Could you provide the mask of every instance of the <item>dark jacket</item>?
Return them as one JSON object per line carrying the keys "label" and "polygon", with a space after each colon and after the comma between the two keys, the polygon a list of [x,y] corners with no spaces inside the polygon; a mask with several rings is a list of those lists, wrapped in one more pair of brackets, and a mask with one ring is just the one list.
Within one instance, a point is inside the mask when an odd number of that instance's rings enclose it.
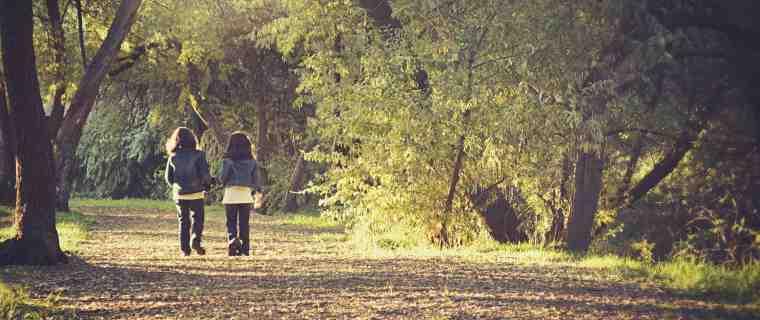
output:
{"label": "dark jacket", "polygon": [[221,184],[225,186],[239,186],[250,187],[253,189],[257,189],[257,163],[254,159],[238,160],[234,160],[227,158],[223,159],[218,178]]}
{"label": "dark jacket", "polygon": [[197,150],[180,150],[169,157],[166,168],[165,175],[166,182],[172,187],[172,191],[176,194],[188,194],[200,192],[208,189],[212,182],[212,178],[209,172],[209,166],[204,152]]}

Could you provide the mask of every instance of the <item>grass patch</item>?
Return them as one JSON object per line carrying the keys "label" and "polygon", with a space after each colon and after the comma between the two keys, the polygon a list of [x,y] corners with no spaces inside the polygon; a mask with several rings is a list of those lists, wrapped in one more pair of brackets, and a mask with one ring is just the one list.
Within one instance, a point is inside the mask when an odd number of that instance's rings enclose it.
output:
{"label": "grass patch", "polygon": [[59,212],[57,215],[57,224],[56,226],[59,234],[60,244],[62,250],[75,253],[79,251],[79,244],[87,239],[90,229],[94,223],[94,219],[75,211],[69,212]]}
{"label": "grass patch", "polygon": [[690,259],[678,259],[656,263],[644,263],[632,259],[607,255],[609,256],[590,256],[579,258],[575,263],[578,267],[593,269],[606,270],[628,279],[642,279],[651,281],[680,294],[700,298],[708,298],[712,300],[726,303],[747,305],[760,311],[760,263],[754,263],[735,268],[728,267]]}
{"label": "grass patch", "polygon": [[702,262],[684,259],[680,259],[647,267],[650,277],[657,279],[668,287],[687,294],[706,296],[727,302],[746,304],[753,304],[760,308],[760,263],[753,263],[734,269]]}
{"label": "grass patch", "polygon": [[129,198],[116,200],[106,199],[91,199],[75,198],[70,201],[70,207],[85,207],[108,208],[147,209],[175,210],[176,209],[173,201],[169,200],[139,199],[135,199]]}
{"label": "grass patch", "polygon": [[[60,247],[64,251],[77,253],[79,249],[79,244],[87,238],[89,230],[94,222],[92,218],[86,216],[78,212],[60,212],[56,214],[56,218],[57,222],[56,227],[59,235]],[[0,241],[14,237],[16,233],[14,225],[7,225],[0,228]]]}
{"label": "grass patch", "polygon": [[283,221],[283,224],[288,225],[300,226],[317,229],[324,229],[337,228],[341,226],[338,222],[330,218],[321,216],[319,213],[308,212],[302,213],[291,214],[287,215]]}
{"label": "grass patch", "polygon": [[6,285],[0,281],[0,319],[72,319],[77,316],[67,313],[57,307],[59,298],[57,294],[52,294],[45,299],[31,299],[26,291],[18,287],[11,287]]}
{"label": "grass patch", "polygon": [[[129,198],[116,200],[108,199],[93,199],[78,198],[70,200],[70,207],[75,208],[83,207],[90,208],[113,209],[119,209],[154,210],[170,211],[173,212],[177,210],[175,204],[172,200],[166,200],[144,199]],[[218,214],[224,212],[224,208],[220,203],[216,203],[209,205],[205,205],[205,213]]]}

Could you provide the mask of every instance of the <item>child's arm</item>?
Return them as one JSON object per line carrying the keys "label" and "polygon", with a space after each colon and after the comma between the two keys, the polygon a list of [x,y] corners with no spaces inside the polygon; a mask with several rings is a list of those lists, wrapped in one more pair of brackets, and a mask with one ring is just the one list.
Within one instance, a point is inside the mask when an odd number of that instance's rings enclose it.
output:
{"label": "child's arm", "polygon": [[202,183],[205,187],[209,188],[212,182],[212,178],[210,174],[209,166],[206,158],[205,153],[202,153],[200,158],[198,162],[198,166],[199,174],[202,180]]}
{"label": "child's arm", "polygon": [[258,173],[259,167],[258,169],[258,164],[254,159],[254,163],[253,168],[251,172],[251,179],[253,187],[253,191],[259,191],[260,193],[261,189],[258,183]]}
{"label": "child's arm", "polygon": [[165,180],[170,186],[173,184],[174,180],[174,169],[172,165],[171,164],[171,156],[167,161],[165,172]]}
{"label": "child's arm", "polygon": [[223,159],[222,162],[218,176],[219,181],[223,186],[229,180],[229,176],[231,172],[228,161],[230,161],[226,159]]}

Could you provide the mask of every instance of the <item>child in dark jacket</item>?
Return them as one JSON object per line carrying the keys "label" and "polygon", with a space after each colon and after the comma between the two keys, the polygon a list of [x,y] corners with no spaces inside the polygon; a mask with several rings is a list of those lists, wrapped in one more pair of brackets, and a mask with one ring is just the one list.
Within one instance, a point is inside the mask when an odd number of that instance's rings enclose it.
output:
{"label": "child in dark jacket", "polygon": [[[201,245],[204,226],[204,196],[212,181],[205,153],[197,149],[197,140],[194,134],[189,128],[179,127],[172,134],[166,144],[166,150],[169,156],[164,177],[172,190],[172,195],[178,211],[180,248],[183,256],[189,256],[192,247],[198,255],[205,255],[205,250]],[[191,241],[191,230],[192,232],[192,244]]]}
{"label": "child in dark jacket", "polygon": [[258,189],[256,178],[257,163],[253,158],[251,142],[244,132],[234,132],[229,139],[218,177],[219,181],[224,187],[223,203],[225,207],[228,238],[228,256],[249,255],[250,251],[249,224],[251,207],[254,202],[252,194]]}

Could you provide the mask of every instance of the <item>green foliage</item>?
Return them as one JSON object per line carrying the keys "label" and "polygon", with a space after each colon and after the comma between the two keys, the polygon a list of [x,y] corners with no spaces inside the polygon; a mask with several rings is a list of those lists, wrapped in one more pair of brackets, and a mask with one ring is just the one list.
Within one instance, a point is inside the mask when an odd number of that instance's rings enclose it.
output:
{"label": "green foliage", "polygon": [[159,128],[146,121],[150,114],[146,111],[134,110],[133,105],[117,105],[111,106],[118,110],[98,110],[92,114],[84,133],[77,154],[81,168],[80,175],[76,177],[75,191],[83,195],[101,198],[145,197],[152,198],[166,198],[166,184],[163,179],[163,172],[165,165],[165,153],[163,149],[164,134]]}
{"label": "green foliage", "polygon": [[[471,198],[477,190],[496,183],[500,188],[517,187],[526,195],[528,210],[523,210],[534,242],[541,242],[549,221],[546,197],[557,192],[560,171],[556,151],[569,142],[562,136],[577,123],[577,113],[557,103],[546,104],[531,98],[529,79],[553,89],[563,90],[577,81],[572,71],[582,71],[583,61],[558,59],[571,53],[575,59],[583,52],[594,52],[593,46],[554,47],[555,42],[568,34],[583,34],[590,42],[604,38],[605,31],[595,19],[606,9],[598,5],[580,6],[578,12],[569,12],[550,1],[516,4],[509,1],[490,1],[473,7],[457,1],[448,3],[408,1],[394,1],[395,15],[404,26],[400,30],[386,31],[376,29],[371,18],[349,1],[338,1],[325,4],[317,1],[286,2],[289,15],[275,20],[264,29],[263,36],[286,55],[302,55],[303,71],[299,90],[304,94],[304,100],[318,104],[314,128],[323,144],[307,158],[325,164],[330,168],[310,190],[323,196],[321,203],[329,214],[366,229],[360,232],[386,232],[398,224],[432,239],[447,233],[451,244],[467,244],[475,240],[483,229],[478,208]],[[460,136],[464,141],[463,173],[454,198],[452,212],[445,212],[444,201],[448,193]],[[420,92],[414,77],[418,70],[425,70],[429,76],[430,93]],[[540,29],[532,22],[545,18],[556,22],[549,31]],[[546,59],[554,59],[561,64],[548,64],[533,60],[537,51]],[[584,14],[589,24],[573,22],[573,14]]]}

